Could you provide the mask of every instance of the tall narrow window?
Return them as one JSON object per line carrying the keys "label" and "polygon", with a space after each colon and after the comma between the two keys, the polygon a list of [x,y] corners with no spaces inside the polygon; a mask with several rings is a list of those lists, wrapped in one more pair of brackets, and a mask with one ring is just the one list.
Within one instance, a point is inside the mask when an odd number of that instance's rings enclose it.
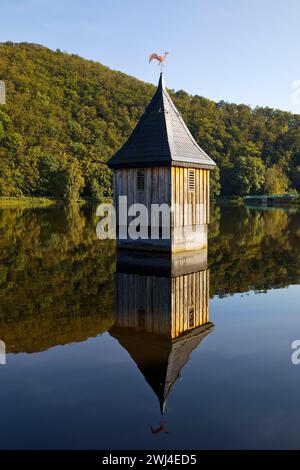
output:
{"label": "tall narrow window", "polygon": [[137,170],[137,191],[140,192],[144,191],[145,187],[145,174],[143,169],[139,170]]}
{"label": "tall narrow window", "polygon": [[145,309],[142,307],[141,306],[138,310],[138,330],[140,333],[144,333],[145,331]]}
{"label": "tall narrow window", "polygon": [[195,319],[194,318],[194,309],[192,306],[189,310],[189,315],[188,319],[189,329],[194,328]]}
{"label": "tall narrow window", "polygon": [[190,192],[194,192],[195,190],[195,170],[193,169],[189,169],[188,172],[188,191]]}

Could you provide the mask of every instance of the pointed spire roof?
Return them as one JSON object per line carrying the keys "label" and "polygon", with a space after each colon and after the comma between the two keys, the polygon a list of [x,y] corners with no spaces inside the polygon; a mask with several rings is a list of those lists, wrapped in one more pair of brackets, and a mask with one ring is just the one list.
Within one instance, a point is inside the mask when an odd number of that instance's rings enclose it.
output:
{"label": "pointed spire roof", "polygon": [[121,346],[127,350],[148,383],[158,398],[161,413],[163,414],[165,407],[167,398],[174,384],[180,376],[182,370],[187,363],[193,350],[197,348],[200,343],[214,328],[214,324],[210,322],[191,330],[173,341],[171,337],[160,336],[150,333],[139,333],[135,329],[113,326],[109,331],[110,335],[117,339]]}
{"label": "pointed spire roof", "polygon": [[165,87],[162,72],[161,74],[156,92],[129,138],[119,150],[108,162],[108,167],[113,168],[154,167],[161,166],[188,166],[212,169],[215,167],[215,163],[198,145],[185,124],[182,117],[172,101]]}

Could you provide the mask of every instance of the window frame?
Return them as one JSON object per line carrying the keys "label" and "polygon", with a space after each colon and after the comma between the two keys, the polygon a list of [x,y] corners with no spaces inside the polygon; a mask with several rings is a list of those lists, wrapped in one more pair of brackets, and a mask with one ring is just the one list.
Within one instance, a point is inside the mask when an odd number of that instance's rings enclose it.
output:
{"label": "window frame", "polygon": [[137,169],[136,176],[136,191],[140,193],[145,191],[145,170],[143,169]]}
{"label": "window frame", "polygon": [[195,193],[195,169],[191,168],[189,168],[188,171],[188,192],[191,193]]}

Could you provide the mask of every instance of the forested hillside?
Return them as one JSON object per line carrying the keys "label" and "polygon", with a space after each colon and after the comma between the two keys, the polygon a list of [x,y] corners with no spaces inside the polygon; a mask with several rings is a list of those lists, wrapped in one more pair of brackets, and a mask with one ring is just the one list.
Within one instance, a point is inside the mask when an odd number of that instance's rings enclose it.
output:
{"label": "forested hillside", "polygon": [[[6,83],[6,105],[0,105],[0,196],[39,195],[71,198],[72,194],[99,199],[111,195],[110,173],[105,163],[127,138],[154,92],[155,87],[94,62],[59,51],[55,52],[39,45],[5,43],[0,45],[0,79]],[[216,103],[200,96],[192,96],[181,90],[170,94],[198,143],[219,164],[212,183],[214,192],[218,192],[220,174],[221,194],[226,195],[263,193],[282,193],[300,190],[300,116],[278,110],[260,107],[253,109],[245,105],[238,105],[222,102]]]}

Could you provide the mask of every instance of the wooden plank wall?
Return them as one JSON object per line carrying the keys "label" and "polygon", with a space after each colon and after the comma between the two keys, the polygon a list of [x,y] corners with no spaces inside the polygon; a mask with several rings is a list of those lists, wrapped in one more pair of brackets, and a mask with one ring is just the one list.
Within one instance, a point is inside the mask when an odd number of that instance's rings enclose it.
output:
{"label": "wooden plank wall", "polygon": [[[188,192],[188,172],[189,168],[174,167],[170,168],[162,167],[155,168],[145,168],[145,190],[142,192],[137,191],[137,169],[120,169],[114,171],[113,185],[114,187],[114,201],[116,208],[118,196],[127,195],[128,201],[128,207],[135,203],[140,203],[145,204],[149,211],[149,226],[150,224],[151,204],[161,204],[165,203],[174,205],[179,204],[171,217],[171,226],[177,227],[182,226],[208,224],[210,215],[209,207],[210,203],[209,184],[209,170],[199,169],[195,169],[195,192]],[[192,205],[191,212],[184,210],[184,201]],[[196,204],[201,204],[200,209],[196,209]]]}
{"label": "wooden plank wall", "polygon": [[171,326],[171,298],[170,294],[171,290],[171,278],[160,278],[152,276],[143,276],[135,274],[121,273],[116,273],[116,326],[130,328],[139,331],[139,313],[142,308],[145,312],[145,332],[166,336],[170,336]]}
{"label": "wooden plank wall", "polygon": [[[189,168],[173,167],[171,169],[172,204],[174,205],[179,204],[180,206],[174,212],[172,219],[172,226],[177,227],[182,226],[208,224],[209,222],[209,204],[210,200],[209,189],[209,170],[199,169],[195,169],[195,188],[194,192],[188,192],[188,172]],[[184,205],[185,201],[192,206],[190,211],[184,211]],[[201,204],[201,209],[196,210],[196,204]]]}
{"label": "wooden plank wall", "polygon": [[145,191],[137,191],[137,173],[138,169],[119,169],[114,171],[114,203],[116,208],[119,195],[120,196],[127,196],[128,207],[135,203],[142,203],[148,208],[149,218],[149,226],[151,222],[150,213],[151,215],[151,204],[162,204],[164,203],[171,204],[171,168],[163,167],[157,167],[155,168],[144,168],[145,176]]}
{"label": "wooden plank wall", "polygon": [[189,312],[192,307],[194,310],[194,328],[204,325],[209,321],[209,270],[203,271],[177,277],[172,279],[172,338],[174,339],[181,335],[189,330]]}
{"label": "wooden plank wall", "polygon": [[190,308],[194,309],[194,328],[204,325],[209,321],[209,270],[198,272],[174,278],[160,278],[153,276],[143,276],[135,274],[119,273],[116,274],[116,326],[130,328],[139,331],[139,313],[142,308],[145,313],[145,332],[171,337],[174,339],[190,329],[189,322],[189,314]]}

